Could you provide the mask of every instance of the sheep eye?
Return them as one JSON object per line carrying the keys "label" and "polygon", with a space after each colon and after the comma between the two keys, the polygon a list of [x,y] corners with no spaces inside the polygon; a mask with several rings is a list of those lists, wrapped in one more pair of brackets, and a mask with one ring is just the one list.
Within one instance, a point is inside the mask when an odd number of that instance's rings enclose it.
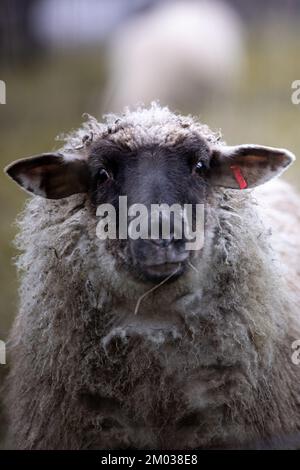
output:
{"label": "sheep eye", "polygon": [[99,170],[97,174],[97,184],[101,184],[107,181],[110,177],[109,173],[103,168]]}
{"label": "sheep eye", "polygon": [[198,174],[202,175],[205,168],[205,165],[202,163],[204,162],[198,161],[195,167],[195,172]]}

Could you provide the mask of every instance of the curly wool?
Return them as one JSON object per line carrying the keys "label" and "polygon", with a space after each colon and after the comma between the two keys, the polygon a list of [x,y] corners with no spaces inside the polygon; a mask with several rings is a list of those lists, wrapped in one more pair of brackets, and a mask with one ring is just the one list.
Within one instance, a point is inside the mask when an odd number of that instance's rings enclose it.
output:
{"label": "curly wool", "polygon": [[91,140],[97,140],[109,136],[111,140],[122,147],[126,146],[132,150],[149,145],[173,145],[189,137],[193,134],[204,138],[210,142],[215,143],[220,141],[220,133],[215,133],[211,131],[207,125],[201,123],[191,116],[185,116],[177,115],[172,112],[166,107],[161,107],[157,102],[153,102],[149,108],[139,107],[133,111],[128,108],[121,114],[108,114],[104,116],[105,120],[104,123],[100,123],[96,118],[87,114],[84,115],[86,120],[80,128],[68,134],[63,134],[58,137],[58,140],[64,140],[65,144],[61,151],[65,154],[69,154],[73,155],[77,153],[81,156],[83,151],[91,142]]}
{"label": "curly wool", "polygon": [[[20,309],[10,339],[11,369],[7,402],[9,411],[11,440],[17,448],[35,449],[146,448],[244,447],[248,444],[300,432],[299,368],[291,362],[291,342],[300,337],[299,294],[291,280],[297,276],[295,265],[299,266],[299,251],[294,250],[290,266],[281,267],[281,261],[289,261],[295,225],[300,228],[299,199],[285,183],[266,184],[264,191],[245,192],[217,189],[210,203],[207,216],[213,229],[207,234],[200,269],[195,258],[192,269],[173,283],[156,290],[142,301],[138,315],[134,315],[136,302],[147,288],[145,284],[129,277],[124,269],[116,269],[114,257],[95,235],[97,220],[85,195],[78,195],[59,200],[30,199],[19,221],[20,233],[16,243],[21,252],[17,265],[21,276]],[[120,124],[113,115],[104,126],[91,119],[79,131],[68,137],[64,151],[74,152],[89,129],[96,139],[114,123],[120,127],[111,132],[111,138],[134,146],[150,140],[157,143],[190,135],[193,129],[215,142],[216,136],[205,126],[197,125],[192,118],[180,118],[154,104],[151,109],[123,115]],[[259,201],[267,201],[274,190],[283,195],[289,210],[281,217],[277,207],[261,210]],[[274,236],[270,236],[269,225],[260,220],[266,213],[275,224]],[[291,229],[291,244],[283,240],[277,218],[284,223],[287,238]],[[275,245],[280,257],[274,254],[270,244]]]}

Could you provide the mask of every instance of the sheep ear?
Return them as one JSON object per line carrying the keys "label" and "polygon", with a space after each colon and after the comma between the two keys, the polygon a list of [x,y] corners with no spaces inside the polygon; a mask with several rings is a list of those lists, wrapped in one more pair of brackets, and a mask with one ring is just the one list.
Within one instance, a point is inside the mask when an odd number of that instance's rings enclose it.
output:
{"label": "sheep ear", "polygon": [[6,173],[24,189],[29,192],[50,199],[60,199],[77,193],[86,192],[88,188],[88,170],[86,162],[83,159],[68,157],[58,153],[54,154],[49,153],[18,160],[12,163],[5,168]]}
{"label": "sheep ear", "polygon": [[236,146],[216,146],[213,148],[209,173],[211,184],[228,188],[239,189],[253,188],[266,182],[285,171],[291,163],[295,160],[295,156],[288,150],[249,144]]}

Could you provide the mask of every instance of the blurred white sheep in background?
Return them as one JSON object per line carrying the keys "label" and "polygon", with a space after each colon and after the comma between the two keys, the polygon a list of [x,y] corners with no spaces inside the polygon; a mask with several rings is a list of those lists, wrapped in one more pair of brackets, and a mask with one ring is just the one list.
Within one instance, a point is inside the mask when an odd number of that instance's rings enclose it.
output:
{"label": "blurred white sheep in background", "polygon": [[204,99],[210,100],[234,90],[237,85],[243,69],[244,57],[244,42],[243,25],[238,15],[227,3],[213,0],[180,0],[169,2],[165,2],[135,17],[121,26],[115,33],[109,47],[108,55],[110,71],[107,90],[103,107],[110,110],[120,110],[125,106],[140,103],[148,104],[157,99],[173,108],[187,112],[198,112]]}

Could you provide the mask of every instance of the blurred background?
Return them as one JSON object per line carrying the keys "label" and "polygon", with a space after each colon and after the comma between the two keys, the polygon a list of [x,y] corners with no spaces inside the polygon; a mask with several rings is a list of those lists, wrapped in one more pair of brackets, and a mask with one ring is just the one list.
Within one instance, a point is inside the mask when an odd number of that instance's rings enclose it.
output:
{"label": "blurred background", "polygon": [[[292,82],[300,78],[300,2],[296,0],[250,0],[131,0],[0,0],[0,79],[6,83],[6,104],[0,104],[0,159],[1,167],[16,159],[52,150],[59,147],[56,136],[80,125],[83,113],[87,112],[101,119],[103,113],[122,110],[125,105],[148,104],[155,98],[178,112],[196,114],[214,130],[221,130],[228,145],[249,142],[288,148],[297,155],[300,147],[300,106],[292,103]],[[0,339],[5,340],[17,308],[17,281],[12,260],[16,254],[12,242],[15,235],[14,219],[23,206],[27,196],[0,171],[0,202],[1,212],[0,235]],[[300,160],[284,176],[299,188]],[[0,365],[0,381],[8,367]]]}

